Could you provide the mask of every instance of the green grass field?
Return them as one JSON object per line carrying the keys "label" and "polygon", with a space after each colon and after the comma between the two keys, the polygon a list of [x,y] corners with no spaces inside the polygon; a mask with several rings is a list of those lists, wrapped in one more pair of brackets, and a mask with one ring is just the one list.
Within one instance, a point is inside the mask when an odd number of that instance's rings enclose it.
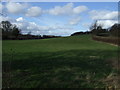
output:
{"label": "green grass field", "polygon": [[110,58],[116,60],[117,54],[117,47],[109,44],[92,40],[90,35],[80,35],[82,36],[78,36],[66,37],[49,39],[33,40],[9,40],[3,41],[3,87],[13,87],[17,88],[21,87],[26,88],[96,88],[101,88],[106,86],[108,84],[104,81],[111,73],[115,73],[116,71],[111,65],[109,62]]}

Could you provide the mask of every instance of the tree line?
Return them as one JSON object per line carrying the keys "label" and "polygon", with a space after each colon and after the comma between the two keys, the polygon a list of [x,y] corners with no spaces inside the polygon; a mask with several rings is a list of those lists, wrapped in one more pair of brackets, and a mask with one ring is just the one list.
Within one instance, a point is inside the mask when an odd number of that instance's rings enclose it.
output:
{"label": "tree line", "polygon": [[71,35],[71,36],[82,35],[87,34],[91,34],[91,31],[84,31],[86,32],[80,31],[82,32],[76,32],[72,34]]}
{"label": "tree line", "polygon": [[24,36],[21,32],[21,28],[20,30],[16,25],[12,24],[8,21],[2,21],[0,24],[0,30],[2,30],[2,39],[5,40],[14,40],[18,39],[19,40],[32,39],[39,39],[52,38],[61,37],[59,36],[50,35],[46,35],[40,36],[42,35],[31,35],[31,32],[28,32],[28,34],[24,34]]}
{"label": "tree line", "polygon": [[72,36],[81,35],[88,34],[92,34],[94,36],[109,37],[107,36],[120,37],[120,24],[117,23],[110,27],[106,29],[104,29],[102,25],[98,24],[96,20],[95,22],[92,26],[91,24],[90,31],[86,31],[84,32],[82,31],[73,33],[73,34],[70,35]]}
{"label": "tree line", "polygon": [[[20,39],[18,40],[31,39],[38,39],[53,38],[59,37],[61,36],[47,35],[42,35],[44,36],[38,35],[31,35],[31,34],[29,31],[28,34],[24,35],[22,34],[20,29],[15,25],[12,24],[8,21],[2,21],[0,24],[0,28],[2,31],[2,39],[5,40],[11,39],[13,40]],[[102,36],[106,37],[109,36],[120,37],[120,24],[117,24],[117,23],[107,29],[105,29],[101,26],[103,25],[98,24],[96,20],[95,22],[92,26],[91,24],[90,31],[82,32],[83,31],[79,32],[76,32],[70,35],[72,36],[76,35],[91,34],[92,32],[92,35],[97,36]]]}

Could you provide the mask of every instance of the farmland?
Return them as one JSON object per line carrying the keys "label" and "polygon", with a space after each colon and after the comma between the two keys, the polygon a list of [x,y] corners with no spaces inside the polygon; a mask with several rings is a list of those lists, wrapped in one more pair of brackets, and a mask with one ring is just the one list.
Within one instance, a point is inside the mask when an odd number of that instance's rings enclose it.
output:
{"label": "farmland", "polygon": [[49,39],[33,40],[4,40],[3,43],[3,87],[13,87],[17,88],[21,87],[26,88],[96,88],[94,87],[99,88],[105,87],[109,84],[104,80],[106,80],[108,76],[117,72],[115,68],[113,68],[110,62],[113,61],[117,61],[117,47],[109,44],[107,43],[95,41],[91,39],[91,35],[77,35],[79,36],[75,36],[56,38]]}

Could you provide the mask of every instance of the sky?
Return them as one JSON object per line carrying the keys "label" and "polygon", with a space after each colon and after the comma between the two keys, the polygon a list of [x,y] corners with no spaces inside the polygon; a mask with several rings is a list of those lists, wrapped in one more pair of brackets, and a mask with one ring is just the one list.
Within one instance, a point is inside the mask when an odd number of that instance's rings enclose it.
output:
{"label": "sky", "polygon": [[89,31],[89,27],[97,20],[99,24],[103,26],[103,28],[108,28],[114,24],[117,23],[118,11],[118,3],[116,2],[5,2],[0,4],[0,10],[2,14],[0,17],[0,21],[7,20],[16,25],[21,29],[21,33],[26,34],[29,32],[31,32],[31,34],[38,35],[49,35],[64,36],[68,36],[75,32],[84,31]]}

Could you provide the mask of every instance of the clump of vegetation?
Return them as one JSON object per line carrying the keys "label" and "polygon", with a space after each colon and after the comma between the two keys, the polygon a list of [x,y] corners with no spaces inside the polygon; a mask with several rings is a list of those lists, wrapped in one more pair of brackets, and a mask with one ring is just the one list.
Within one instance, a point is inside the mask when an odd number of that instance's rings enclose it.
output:
{"label": "clump of vegetation", "polygon": [[115,36],[120,37],[120,24],[114,24],[110,29],[109,31],[111,36],[114,36],[117,37]]}
{"label": "clump of vegetation", "polygon": [[0,24],[0,28],[2,31],[2,38],[5,39],[15,39],[19,36],[18,35],[22,34],[19,32],[21,31],[16,25],[12,25],[9,21],[2,21]]}
{"label": "clump of vegetation", "polygon": [[120,37],[120,24],[115,24],[112,26],[106,29],[103,29],[102,25],[98,24],[96,20],[95,22],[90,28],[90,29],[92,33],[92,35],[97,36],[103,36],[103,37],[107,36],[108,37],[109,36]]}

